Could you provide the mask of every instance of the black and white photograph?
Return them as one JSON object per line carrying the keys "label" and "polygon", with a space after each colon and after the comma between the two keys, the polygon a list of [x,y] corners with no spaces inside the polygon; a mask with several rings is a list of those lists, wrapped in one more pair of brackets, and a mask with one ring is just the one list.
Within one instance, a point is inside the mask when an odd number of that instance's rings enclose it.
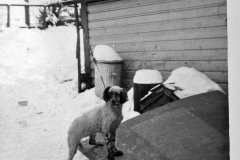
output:
{"label": "black and white photograph", "polygon": [[0,160],[7,160],[240,160],[239,150],[240,146],[239,134],[240,130],[240,110],[239,106],[240,78],[240,14],[239,9],[240,1],[236,0],[60,0],[0,0]]}

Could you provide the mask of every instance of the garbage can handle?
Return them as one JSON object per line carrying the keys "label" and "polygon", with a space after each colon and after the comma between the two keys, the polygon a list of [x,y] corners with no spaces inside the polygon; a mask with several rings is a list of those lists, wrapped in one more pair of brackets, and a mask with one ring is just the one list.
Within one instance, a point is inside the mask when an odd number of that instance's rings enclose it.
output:
{"label": "garbage can handle", "polygon": [[117,73],[110,73],[112,74],[108,74],[111,76],[117,76]]}

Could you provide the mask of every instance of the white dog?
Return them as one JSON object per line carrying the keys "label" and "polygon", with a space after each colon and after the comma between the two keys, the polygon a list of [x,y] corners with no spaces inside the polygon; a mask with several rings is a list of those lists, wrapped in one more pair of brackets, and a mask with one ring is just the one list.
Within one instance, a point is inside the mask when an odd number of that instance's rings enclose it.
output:
{"label": "white dog", "polygon": [[96,133],[100,132],[104,134],[108,153],[107,158],[109,160],[114,160],[114,156],[121,156],[124,154],[115,148],[115,140],[116,130],[120,124],[123,118],[122,111],[122,104],[128,100],[127,93],[124,89],[117,86],[107,87],[104,91],[103,98],[107,103],[96,108],[75,119],[72,123],[69,129],[68,133],[68,137],[69,155],[68,160],[72,160],[77,151],[77,148],[84,149],[81,143],[81,139],[85,137],[90,136],[89,144],[94,145],[104,145],[101,143],[97,143],[95,140]]}

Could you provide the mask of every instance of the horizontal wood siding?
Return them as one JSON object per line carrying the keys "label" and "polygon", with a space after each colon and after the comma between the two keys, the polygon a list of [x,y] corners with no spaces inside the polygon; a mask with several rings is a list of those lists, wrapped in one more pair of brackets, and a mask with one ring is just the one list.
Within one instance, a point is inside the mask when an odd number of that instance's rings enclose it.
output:
{"label": "horizontal wood siding", "polygon": [[[99,44],[105,44],[113,47],[116,51],[122,57],[124,61],[122,77],[123,77],[122,83],[124,87],[128,88],[132,87],[132,82],[135,72],[140,69],[155,69],[160,71],[164,79],[167,79],[173,70],[183,66],[193,67],[207,75],[211,79],[219,84],[226,92],[228,87],[227,45],[227,27],[226,0],[136,0],[122,0],[114,1],[113,0],[94,3],[90,3],[87,8],[88,16],[88,23],[90,42],[92,49]],[[92,77],[94,77],[94,65],[91,64],[92,72]]]}

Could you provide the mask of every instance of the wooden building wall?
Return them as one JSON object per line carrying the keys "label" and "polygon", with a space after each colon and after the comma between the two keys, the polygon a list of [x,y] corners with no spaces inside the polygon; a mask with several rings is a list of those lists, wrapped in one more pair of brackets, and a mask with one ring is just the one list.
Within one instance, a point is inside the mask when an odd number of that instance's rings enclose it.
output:
{"label": "wooden building wall", "polygon": [[[116,1],[107,1],[91,3],[87,3],[87,16],[90,42],[92,49],[98,44],[105,44],[113,47],[116,51],[124,60],[122,86],[128,88],[132,87],[133,79],[136,70],[143,69],[156,69],[160,71],[164,79],[167,79],[171,72],[173,70],[183,66],[193,67],[207,75],[211,79],[216,82],[227,92],[228,80],[227,53],[227,23],[226,0],[120,0]],[[92,77],[94,77],[94,65],[91,65],[92,73]]]}

